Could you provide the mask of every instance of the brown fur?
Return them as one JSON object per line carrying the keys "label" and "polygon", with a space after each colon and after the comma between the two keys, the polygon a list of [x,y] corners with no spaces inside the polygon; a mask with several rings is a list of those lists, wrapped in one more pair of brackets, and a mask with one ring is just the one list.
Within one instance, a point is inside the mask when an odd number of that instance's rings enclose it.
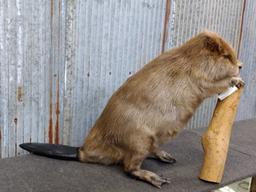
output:
{"label": "brown fur", "polygon": [[170,182],[167,179],[159,176],[152,172],[140,169],[142,162],[148,155],[153,154],[157,158],[163,161],[172,163],[176,161],[166,152],[159,149],[160,145],[168,141],[181,131],[202,101],[206,98],[223,91],[228,88],[231,84],[239,85],[244,84],[239,76],[239,67],[240,63],[237,59],[234,51],[218,34],[207,31],[201,33],[181,46],[166,52],[153,60],[132,76],[113,94],[102,113],[86,138],[84,144],[80,149],[80,161],[85,162],[107,164],[122,163],[125,171],[138,178],[148,182],[160,188],[162,184]]}

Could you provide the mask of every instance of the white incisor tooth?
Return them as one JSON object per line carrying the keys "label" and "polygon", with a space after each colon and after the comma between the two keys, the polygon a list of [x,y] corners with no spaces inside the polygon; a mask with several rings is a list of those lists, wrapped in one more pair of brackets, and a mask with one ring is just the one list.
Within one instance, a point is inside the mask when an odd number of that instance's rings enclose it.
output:
{"label": "white incisor tooth", "polygon": [[233,87],[229,87],[227,90],[220,94],[218,96],[219,99],[222,100],[224,99],[233,93],[237,90],[239,89],[235,86],[231,86]]}

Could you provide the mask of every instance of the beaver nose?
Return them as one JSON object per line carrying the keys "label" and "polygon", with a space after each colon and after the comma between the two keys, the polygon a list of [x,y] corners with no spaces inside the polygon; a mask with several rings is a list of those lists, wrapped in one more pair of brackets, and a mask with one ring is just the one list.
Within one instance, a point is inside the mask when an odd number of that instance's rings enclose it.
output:
{"label": "beaver nose", "polygon": [[239,69],[242,69],[242,66],[239,66]]}

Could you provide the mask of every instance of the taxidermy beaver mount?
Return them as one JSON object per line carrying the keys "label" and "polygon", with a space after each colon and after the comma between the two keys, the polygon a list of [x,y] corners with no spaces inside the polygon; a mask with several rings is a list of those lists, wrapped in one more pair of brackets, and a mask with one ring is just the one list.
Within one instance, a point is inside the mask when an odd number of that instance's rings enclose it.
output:
{"label": "taxidermy beaver mount", "polygon": [[168,153],[158,148],[163,144],[169,141],[183,129],[198,107],[204,99],[224,91],[229,87],[233,85],[240,87],[244,84],[239,75],[239,70],[241,66],[232,47],[216,33],[208,31],[204,31],[191,39],[179,47],[170,50],[158,56],[129,78],[111,97],[102,113],[95,123],[86,137],[84,143],[81,147],[73,147],[61,145],[33,143],[29,143],[21,144],[20,147],[33,153],[54,158],[74,160],[87,163],[96,163],[108,165],[118,163],[122,164],[125,172],[136,178],[147,182],[159,188],[164,184],[171,182],[166,178],[162,177],[150,171],[141,169],[141,165],[144,159],[151,155],[163,162],[174,163],[175,159]]}

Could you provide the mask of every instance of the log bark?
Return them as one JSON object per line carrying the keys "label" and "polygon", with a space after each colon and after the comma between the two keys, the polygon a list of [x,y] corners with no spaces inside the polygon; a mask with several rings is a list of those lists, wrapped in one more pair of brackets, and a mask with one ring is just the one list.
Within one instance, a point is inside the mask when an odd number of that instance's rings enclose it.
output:
{"label": "log bark", "polygon": [[206,132],[202,136],[201,140],[204,151],[204,161],[201,170],[199,178],[203,180],[216,183],[220,183],[222,179],[223,174],[226,160],[227,156],[232,127],[233,123],[235,119],[237,109],[242,91],[243,91],[243,86],[235,92],[223,100],[218,100],[213,115],[212,119]]}

